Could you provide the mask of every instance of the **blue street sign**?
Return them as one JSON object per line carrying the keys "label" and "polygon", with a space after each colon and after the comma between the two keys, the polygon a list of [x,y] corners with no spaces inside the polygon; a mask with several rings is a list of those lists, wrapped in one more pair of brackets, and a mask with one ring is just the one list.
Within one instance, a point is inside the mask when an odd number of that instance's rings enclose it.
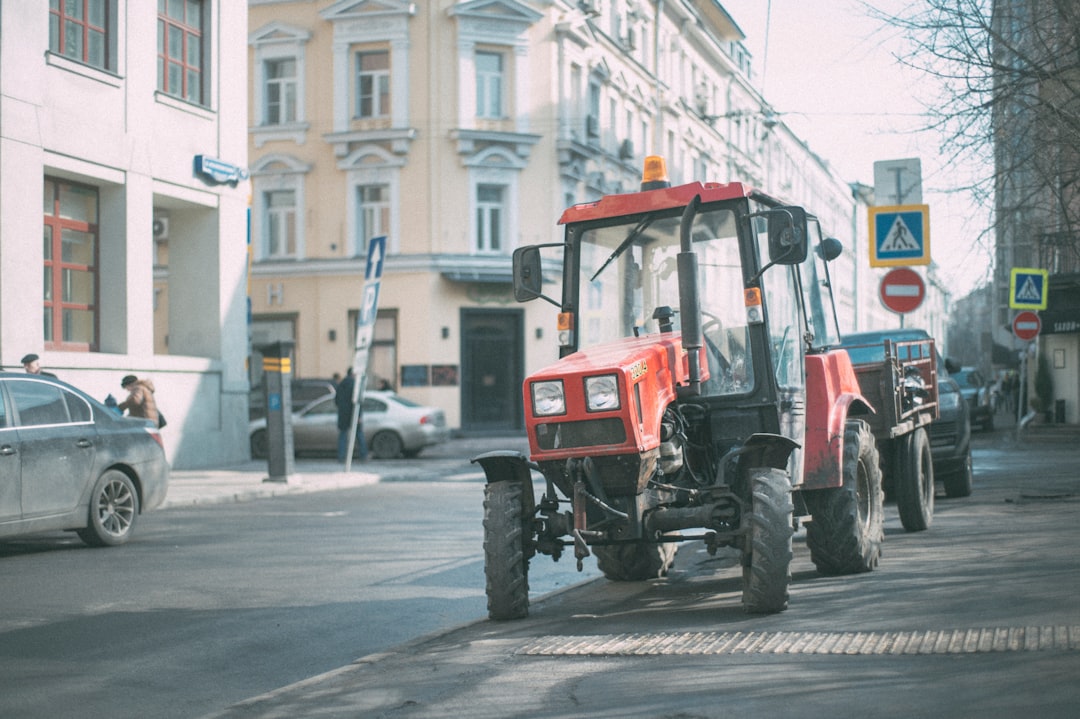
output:
{"label": "blue street sign", "polygon": [[377,281],[381,279],[383,268],[383,263],[385,256],[385,250],[386,236],[379,236],[371,239],[369,243],[365,276],[367,282]]}
{"label": "blue street sign", "polygon": [[1013,309],[1046,310],[1048,302],[1048,271],[1034,268],[1012,268],[1010,278],[1009,306]]}
{"label": "blue street sign", "polygon": [[881,267],[930,264],[929,205],[869,207],[870,266]]}

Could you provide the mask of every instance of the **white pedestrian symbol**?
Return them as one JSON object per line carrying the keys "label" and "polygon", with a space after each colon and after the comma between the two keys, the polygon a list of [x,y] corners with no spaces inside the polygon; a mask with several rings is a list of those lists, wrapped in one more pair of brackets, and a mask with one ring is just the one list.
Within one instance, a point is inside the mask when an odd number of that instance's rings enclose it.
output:
{"label": "white pedestrian symbol", "polygon": [[1016,294],[1015,299],[1020,302],[1037,303],[1041,302],[1041,293],[1032,276],[1027,276]]}
{"label": "white pedestrian symbol", "polygon": [[879,253],[889,253],[902,252],[920,249],[918,241],[912,235],[900,215],[897,215],[893,224],[880,248]]}

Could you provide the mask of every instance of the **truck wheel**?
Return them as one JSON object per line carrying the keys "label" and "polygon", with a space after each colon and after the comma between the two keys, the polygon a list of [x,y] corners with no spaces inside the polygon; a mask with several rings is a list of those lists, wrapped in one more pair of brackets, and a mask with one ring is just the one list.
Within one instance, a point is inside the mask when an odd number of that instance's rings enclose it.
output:
{"label": "truck wheel", "polygon": [[934,507],[935,485],[930,447],[925,428],[919,427],[914,432],[900,438],[898,442],[895,477],[897,506],[902,525],[909,532],[926,530],[932,524]]}
{"label": "truck wheel", "polygon": [[528,564],[524,549],[524,542],[530,538],[524,530],[522,493],[523,489],[521,483],[514,481],[499,481],[486,484],[484,492],[484,541],[486,588],[489,618],[496,620],[520,619],[527,616],[529,607]]}
{"label": "truck wheel", "polygon": [[973,474],[971,453],[969,448],[964,463],[960,470],[944,475],[943,480],[944,488],[946,497],[953,498],[957,498],[971,496],[973,489]]}
{"label": "truck wheel", "polygon": [[807,526],[807,541],[812,561],[820,573],[828,575],[844,575],[870,571],[878,565],[883,537],[883,497],[878,452],[869,426],[864,420],[848,420],[845,430],[841,487],[806,492],[806,504],[813,517]]}
{"label": "truck wheel", "polygon": [[641,581],[665,576],[673,560],[676,549],[674,543],[638,543],[634,544],[601,545],[591,548],[597,559],[597,565],[606,578],[613,581]]}
{"label": "truck wheel", "polygon": [[744,525],[749,522],[749,532],[743,554],[743,590],[742,603],[748,613],[773,613],[783,611],[788,605],[791,576],[790,566],[792,558],[793,510],[790,479],[786,471],[770,468],[751,469],[750,479],[753,497],[752,513],[744,519]]}

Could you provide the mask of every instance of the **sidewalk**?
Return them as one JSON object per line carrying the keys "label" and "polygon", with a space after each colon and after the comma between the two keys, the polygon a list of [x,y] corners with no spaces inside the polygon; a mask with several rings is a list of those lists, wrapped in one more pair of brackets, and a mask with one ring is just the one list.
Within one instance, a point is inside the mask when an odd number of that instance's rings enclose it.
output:
{"label": "sidewalk", "polygon": [[491,437],[456,437],[443,444],[426,448],[419,457],[412,459],[370,460],[366,462],[353,461],[350,473],[334,458],[301,458],[294,461],[293,473],[284,481],[269,481],[268,460],[254,460],[226,467],[172,471],[167,496],[161,508],[249,501],[260,498],[352,488],[373,484],[382,481],[416,481],[426,479],[449,479],[455,481],[480,481],[483,477],[482,469],[470,462],[471,458],[488,451],[511,449],[528,454],[527,441],[521,436],[495,436]]}

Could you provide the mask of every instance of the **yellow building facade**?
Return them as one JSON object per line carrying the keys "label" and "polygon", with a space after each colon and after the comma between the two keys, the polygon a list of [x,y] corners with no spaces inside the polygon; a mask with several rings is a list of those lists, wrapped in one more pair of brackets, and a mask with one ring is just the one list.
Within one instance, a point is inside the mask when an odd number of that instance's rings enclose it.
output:
{"label": "yellow building facade", "polygon": [[[250,294],[252,347],[279,340],[295,341],[294,376],[329,377],[351,366],[368,240],[383,234],[388,238],[375,335],[368,371],[369,386],[387,384],[409,399],[444,408],[450,426],[467,433],[522,430],[521,383],[526,374],[556,359],[555,308],[546,303],[515,304],[510,280],[512,251],[520,245],[562,241],[557,219],[567,205],[637,188],[645,154],[665,155],[672,182],[740,180],[817,209],[826,229],[853,248],[857,202],[848,188],[775,117],[753,86],[741,30],[719,3],[659,3],[642,0],[464,0],[340,0],[336,2],[250,0],[249,5],[251,232]],[[256,350],[251,380],[259,382]]]}

